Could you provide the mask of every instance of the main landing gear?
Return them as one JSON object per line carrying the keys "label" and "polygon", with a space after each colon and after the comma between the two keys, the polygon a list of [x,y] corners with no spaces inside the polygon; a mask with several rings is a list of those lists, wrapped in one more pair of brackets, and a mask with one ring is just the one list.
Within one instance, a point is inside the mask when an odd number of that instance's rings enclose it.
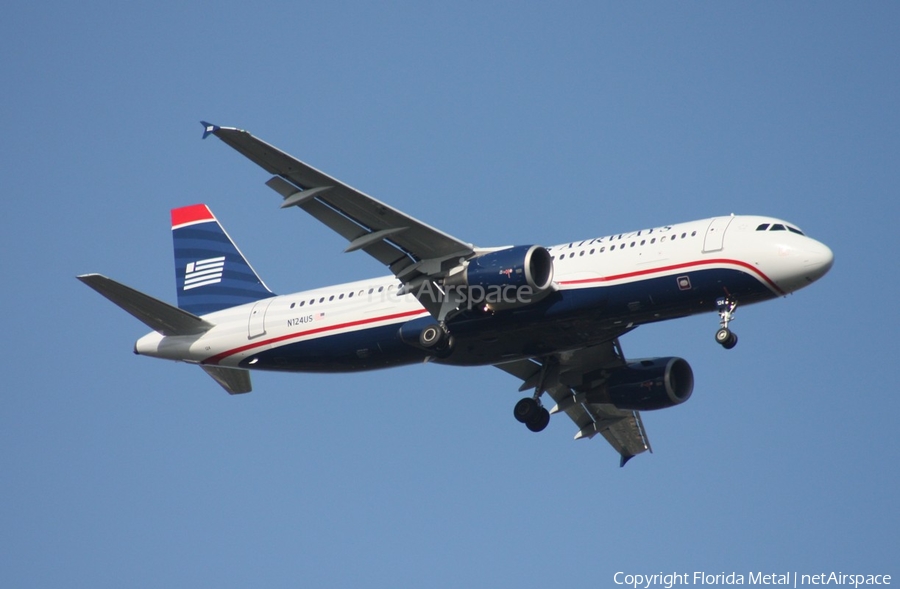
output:
{"label": "main landing gear", "polygon": [[549,423],[550,419],[550,415],[547,409],[542,406],[537,398],[533,397],[526,397],[517,402],[514,408],[514,418],[521,423],[525,424],[528,429],[533,432],[539,432],[545,429]]}
{"label": "main landing gear", "polygon": [[738,341],[738,337],[728,328],[728,324],[734,319],[734,313],[738,302],[729,297],[717,299],[718,312],[720,317],[720,328],[715,335],[716,342],[723,346],[726,349],[731,349],[735,347]]}
{"label": "main landing gear", "polygon": [[419,346],[424,349],[431,351],[438,355],[448,354],[453,346],[453,339],[446,327],[443,323],[435,323],[425,327],[421,332],[419,338]]}

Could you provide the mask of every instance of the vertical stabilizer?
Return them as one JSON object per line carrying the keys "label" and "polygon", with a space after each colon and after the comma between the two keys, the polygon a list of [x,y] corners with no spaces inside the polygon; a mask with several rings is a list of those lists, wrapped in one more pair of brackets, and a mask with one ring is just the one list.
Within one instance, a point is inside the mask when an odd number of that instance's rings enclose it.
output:
{"label": "vertical stabilizer", "polygon": [[261,280],[234,243],[205,204],[198,204],[171,210],[171,214],[176,276],[177,299],[179,308],[198,316],[269,297],[275,296]]}

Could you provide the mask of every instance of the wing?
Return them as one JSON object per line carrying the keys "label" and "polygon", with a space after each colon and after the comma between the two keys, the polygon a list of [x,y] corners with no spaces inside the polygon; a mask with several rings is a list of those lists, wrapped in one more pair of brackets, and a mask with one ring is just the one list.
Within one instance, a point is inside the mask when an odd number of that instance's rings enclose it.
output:
{"label": "wing", "polygon": [[639,412],[619,409],[610,404],[588,403],[583,391],[605,377],[605,372],[625,365],[617,338],[602,344],[569,352],[558,353],[536,360],[529,359],[499,364],[495,366],[522,380],[520,391],[535,389],[543,390],[553,398],[557,405],[551,410],[551,414],[565,412],[579,428],[574,439],[591,438],[598,434],[602,435],[620,455],[620,467],[624,465],[630,458],[651,448],[645,432]]}
{"label": "wing", "polygon": [[347,252],[359,250],[364,251],[386,266],[405,284],[418,280],[439,278],[459,264],[459,259],[473,256],[476,248],[405,214],[317,170],[242,130],[211,125],[204,122],[204,138],[211,133],[273,175],[267,184],[284,198],[283,208],[298,206],[348,240]]}

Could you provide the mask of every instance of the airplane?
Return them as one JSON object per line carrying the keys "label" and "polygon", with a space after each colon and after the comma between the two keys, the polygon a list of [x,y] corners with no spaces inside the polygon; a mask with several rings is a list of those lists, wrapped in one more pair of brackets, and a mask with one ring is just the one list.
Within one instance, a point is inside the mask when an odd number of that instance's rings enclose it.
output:
{"label": "airplane", "polygon": [[[369,370],[426,362],[457,366],[493,365],[518,379],[520,392],[531,391],[514,405],[513,417],[535,433],[546,429],[552,414],[565,413],[577,427],[576,440],[602,435],[620,456],[620,466],[641,452],[652,451],[640,412],[671,407],[688,401],[695,385],[692,367],[681,357],[626,359],[618,340],[637,326],[714,311],[720,318],[714,341],[729,350],[738,342],[731,326],[737,307],[783,297],[822,278],[834,264],[829,247],[805,235],[795,224],[765,216],[730,215],[584,239],[546,247],[535,244],[482,248],[451,236],[361,192],[241,130],[204,123],[203,139],[213,135],[272,175],[266,184],[282,197],[281,208],[298,207],[348,240],[345,252],[363,251],[389,268],[391,275],[278,296],[265,285],[205,203],[171,210],[178,306],[174,306],[96,273],[77,278],[154,330],[136,341],[134,354],[197,364],[231,395],[251,392],[250,370],[334,373]],[[544,406],[544,394],[556,404],[550,409]]]}

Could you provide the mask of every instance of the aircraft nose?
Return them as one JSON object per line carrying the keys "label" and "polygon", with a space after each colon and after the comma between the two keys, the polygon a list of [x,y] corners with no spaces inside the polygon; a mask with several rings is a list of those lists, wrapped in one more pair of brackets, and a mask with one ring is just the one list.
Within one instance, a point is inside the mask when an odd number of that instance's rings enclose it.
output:
{"label": "aircraft nose", "polygon": [[811,243],[807,244],[802,251],[803,257],[804,277],[811,283],[823,277],[831,268],[833,264],[834,258],[832,250],[824,244],[814,240],[810,240]]}

